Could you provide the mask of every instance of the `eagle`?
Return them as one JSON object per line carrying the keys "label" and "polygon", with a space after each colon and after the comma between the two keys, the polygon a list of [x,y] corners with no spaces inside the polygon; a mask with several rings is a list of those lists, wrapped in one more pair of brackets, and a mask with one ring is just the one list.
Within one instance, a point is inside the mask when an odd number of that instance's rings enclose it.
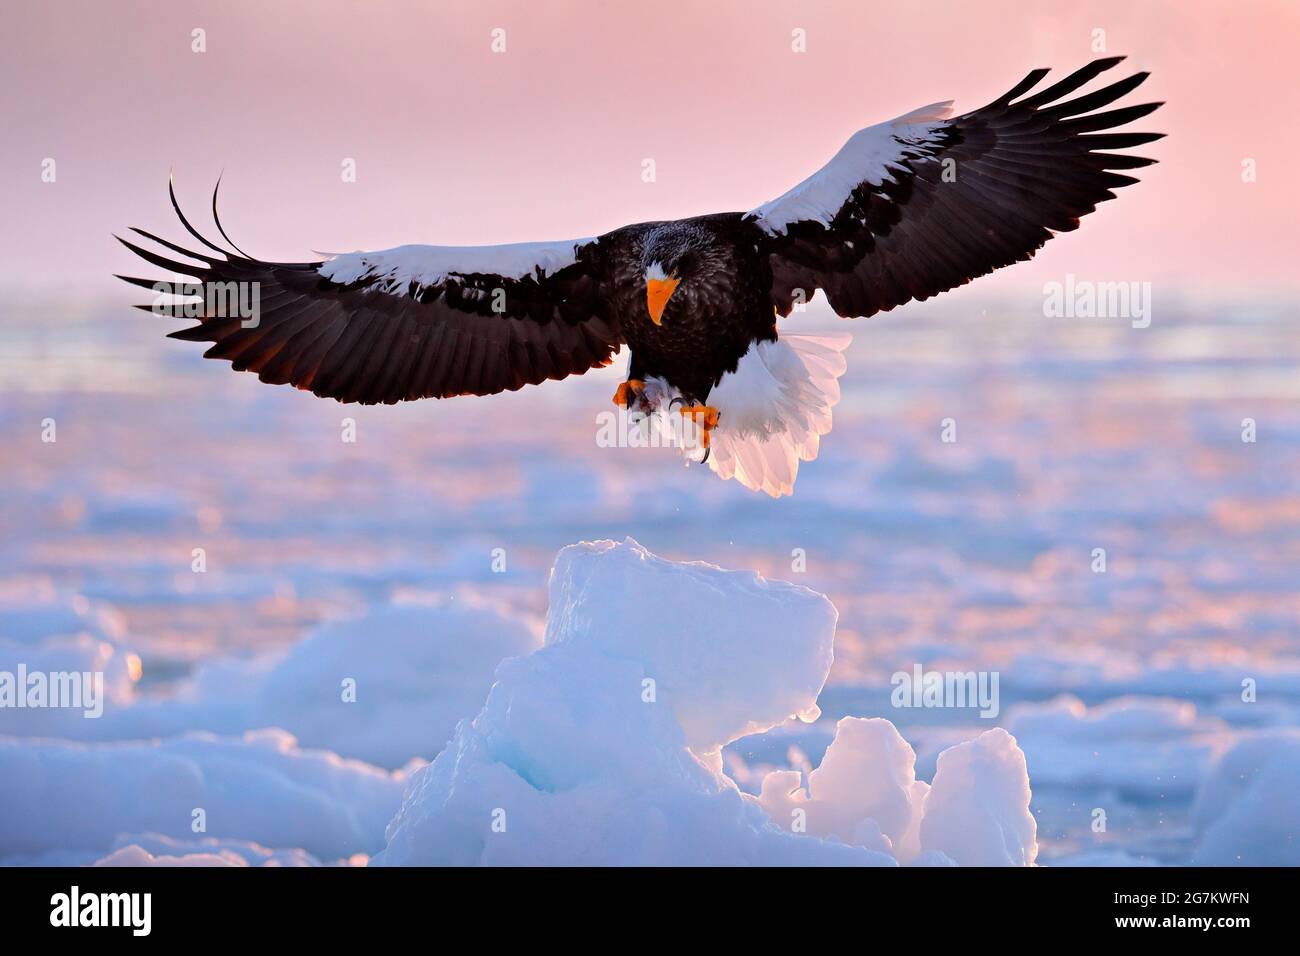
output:
{"label": "eagle", "polygon": [[[1137,179],[1122,172],[1155,162],[1123,151],[1158,139],[1164,134],[1113,131],[1154,111],[1161,102],[1105,109],[1146,80],[1146,71],[1069,98],[1124,57],[1099,58],[1040,90],[1049,69],[1037,69],[985,107],[953,117],[951,101],[932,104],[859,131],[817,172],[776,198],[749,210],[627,225],[598,236],[572,240],[480,246],[406,245],[300,262],[267,262],[248,255],[229,239],[212,202],[213,220],[228,249],[204,237],[185,217],[170,186],[171,203],[181,224],[203,248],[195,251],[136,228],[131,232],[188,261],[178,261],[117,236],[127,248],[154,266],[197,280],[176,285],[130,276],[118,277],[161,294],[142,309],[198,320],[170,337],[213,344],[203,353],[274,384],[289,384],[344,403],[383,403],[507,392],[607,366],[624,345],[629,351],[628,374],[614,395],[617,412],[657,423],[679,423],[684,455],[773,498],[792,492],[800,461],[812,461],[830,425],[849,336],[782,333],[777,322],[821,292],[840,317],[865,317],[932,296],[1034,255],[1055,233],[1077,229],[1081,217]],[[230,307],[244,290],[254,290],[255,311]]]}

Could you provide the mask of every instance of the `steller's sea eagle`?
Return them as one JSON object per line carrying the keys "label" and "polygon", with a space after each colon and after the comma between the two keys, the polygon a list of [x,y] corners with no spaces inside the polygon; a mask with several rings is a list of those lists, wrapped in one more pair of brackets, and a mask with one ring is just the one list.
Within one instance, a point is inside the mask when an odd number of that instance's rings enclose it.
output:
{"label": "steller's sea eagle", "polygon": [[[1037,69],[988,106],[952,118],[950,102],[934,104],[861,130],[820,170],[781,196],[751,210],[624,226],[596,238],[472,247],[412,245],[300,263],[268,263],[216,245],[195,231],[171,197],[183,227],[210,252],[193,252],[138,229],[132,231],[194,262],[181,263],[122,240],[128,248],[156,266],[198,279],[183,289],[202,298],[198,309],[179,311],[199,323],[170,334],[173,338],[214,343],[204,355],[341,402],[379,403],[497,393],[606,366],[624,343],[631,353],[628,374],[613,398],[622,408],[659,412],[660,419],[691,423],[711,469],[775,496],[792,492],[799,460],[812,461],[829,426],[849,337],[778,333],[777,320],[820,289],[840,317],[865,317],[954,288],[1000,267],[1030,258],[1056,232],[1074,230],[1082,217],[1136,179],[1118,172],[1154,162],[1117,151],[1151,142],[1164,134],[1109,131],[1155,111],[1153,102],[1098,112],[1145,81],[1144,71],[1075,99],[1061,100],[1123,59],[1098,59],[1043,90],[1031,92],[1049,71]],[[260,290],[257,321],[211,305],[232,282]],[[144,288],[160,288],[155,280],[121,277]]]}

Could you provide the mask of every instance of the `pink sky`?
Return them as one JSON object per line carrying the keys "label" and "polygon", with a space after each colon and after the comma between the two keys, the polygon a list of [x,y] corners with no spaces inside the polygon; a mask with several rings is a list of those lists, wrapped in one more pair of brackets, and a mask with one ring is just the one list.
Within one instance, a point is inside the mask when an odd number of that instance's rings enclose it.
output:
{"label": "pink sky", "polygon": [[[826,161],[854,130],[933,101],[955,97],[958,110],[980,107],[1037,65],[1068,69],[1094,58],[1092,30],[1106,30],[1107,53],[1128,53],[1127,67],[1154,71],[1140,93],[1169,103],[1138,126],[1171,134],[1141,151],[1162,161],[1071,236],[1050,244],[1036,262],[979,283],[985,291],[1033,286],[1071,271],[1082,277],[1197,283],[1228,294],[1262,291],[1293,276],[1300,194],[1292,166],[1300,150],[1296,65],[1300,58],[1300,6],[1293,2],[926,2],[886,3],[741,0],[654,3],[277,0],[273,2],[47,2],[7,8],[0,44],[4,134],[0,139],[0,283],[111,289],[106,273],[144,269],[108,236],[134,224],[180,239],[164,193],[173,166],[181,199],[201,221],[213,180],[224,168],[223,217],[236,242],[262,257],[301,260],[313,249],[346,250],[411,242],[476,243],[577,237],[635,221],[751,207],[780,193]],[[1258,182],[1243,185],[1239,170],[1244,157],[1257,160]],[[41,163],[48,156],[57,161],[57,183],[41,183]],[[507,30],[507,53],[489,50],[492,28]],[[190,31],[206,29],[207,53],[191,53]],[[791,30],[806,29],[808,53],[791,52]],[[341,182],[341,162],[356,159],[358,182]],[[640,180],[645,157],[657,162],[657,183]]]}

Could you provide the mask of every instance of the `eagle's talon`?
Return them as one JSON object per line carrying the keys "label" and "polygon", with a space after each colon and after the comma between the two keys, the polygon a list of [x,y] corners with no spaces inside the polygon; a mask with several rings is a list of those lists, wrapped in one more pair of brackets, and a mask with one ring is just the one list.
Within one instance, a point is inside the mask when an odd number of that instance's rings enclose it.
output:
{"label": "eagle's talon", "polygon": [[693,418],[703,418],[703,426],[706,432],[713,429],[718,423],[720,415],[718,409],[708,405],[694,404],[681,409],[680,414]]}
{"label": "eagle's talon", "polygon": [[682,407],[679,411],[682,416],[691,418],[697,426],[702,428],[701,446],[707,451],[702,461],[707,461],[708,453],[711,446],[711,432],[717,425],[720,415],[718,409],[708,405],[695,404]]}
{"label": "eagle's talon", "polygon": [[613,397],[613,403],[626,408],[630,408],[638,402],[644,392],[645,384],[643,380],[635,379],[630,379],[619,384]]}

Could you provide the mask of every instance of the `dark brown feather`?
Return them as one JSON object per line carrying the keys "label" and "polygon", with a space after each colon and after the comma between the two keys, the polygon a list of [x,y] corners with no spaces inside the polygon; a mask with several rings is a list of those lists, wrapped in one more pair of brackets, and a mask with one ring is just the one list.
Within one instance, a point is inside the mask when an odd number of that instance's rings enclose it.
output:
{"label": "dark brown feather", "polygon": [[[196,252],[137,228],[135,233],[192,262],[176,261],[119,237],[125,247],[154,266],[197,279],[206,298],[218,283],[256,283],[261,305],[255,326],[237,316],[216,314],[204,309],[196,324],[169,334],[176,339],[211,343],[204,356],[231,361],[233,369],[257,373],[264,382],[294,385],[344,402],[381,403],[466,394],[489,394],[577,374],[608,364],[623,341],[617,319],[606,314],[601,259],[598,254],[548,276],[534,273],[520,278],[481,274],[453,277],[442,284],[396,293],[369,288],[364,282],[337,284],[321,276],[318,262],[274,264],[222,249],[201,235],[183,215],[169,182],[169,195],[184,229],[221,258]],[[142,306],[146,310],[182,317],[184,305]],[[505,289],[506,312],[494,312],[491,291]],[[120,275],[129,284],[154,290],[156,281]],[[237,251],[236,247],[217,219],[218,232]]]}
{"label": "dark brown feather", "polygon": [[[1142,72],[1065,102],[1060,100],[1121,61],[1122,57],[1096,60],[1039,92],[1017,101],[1047,74],[1038,70],[990,105],[936,125],[933,141],[920,144],[898,141],[895,182],[860,183],[827,229],[819,223],[795,222],[770,235],[755,219],[756,240],[768,253],[772,276],[772,302],[781,314],[789,314],[798,288],[809,298],[817,287],[824,290],[833,309],[842,316],[868,316],[914,299],[922,300],[999,268],[1031,257],[1055,233],[1077,229],[1080,218],[1137,179],[1111,170],[1140,168],[1155,160],[1106,151],[1149,143],[1164,134],[1103,132],[1147,115],[1161,104],[1142,104],[1096,113],[1140,85],[1148,76]],[[955,169],[955,180],[944,181],[944,168]]]}

